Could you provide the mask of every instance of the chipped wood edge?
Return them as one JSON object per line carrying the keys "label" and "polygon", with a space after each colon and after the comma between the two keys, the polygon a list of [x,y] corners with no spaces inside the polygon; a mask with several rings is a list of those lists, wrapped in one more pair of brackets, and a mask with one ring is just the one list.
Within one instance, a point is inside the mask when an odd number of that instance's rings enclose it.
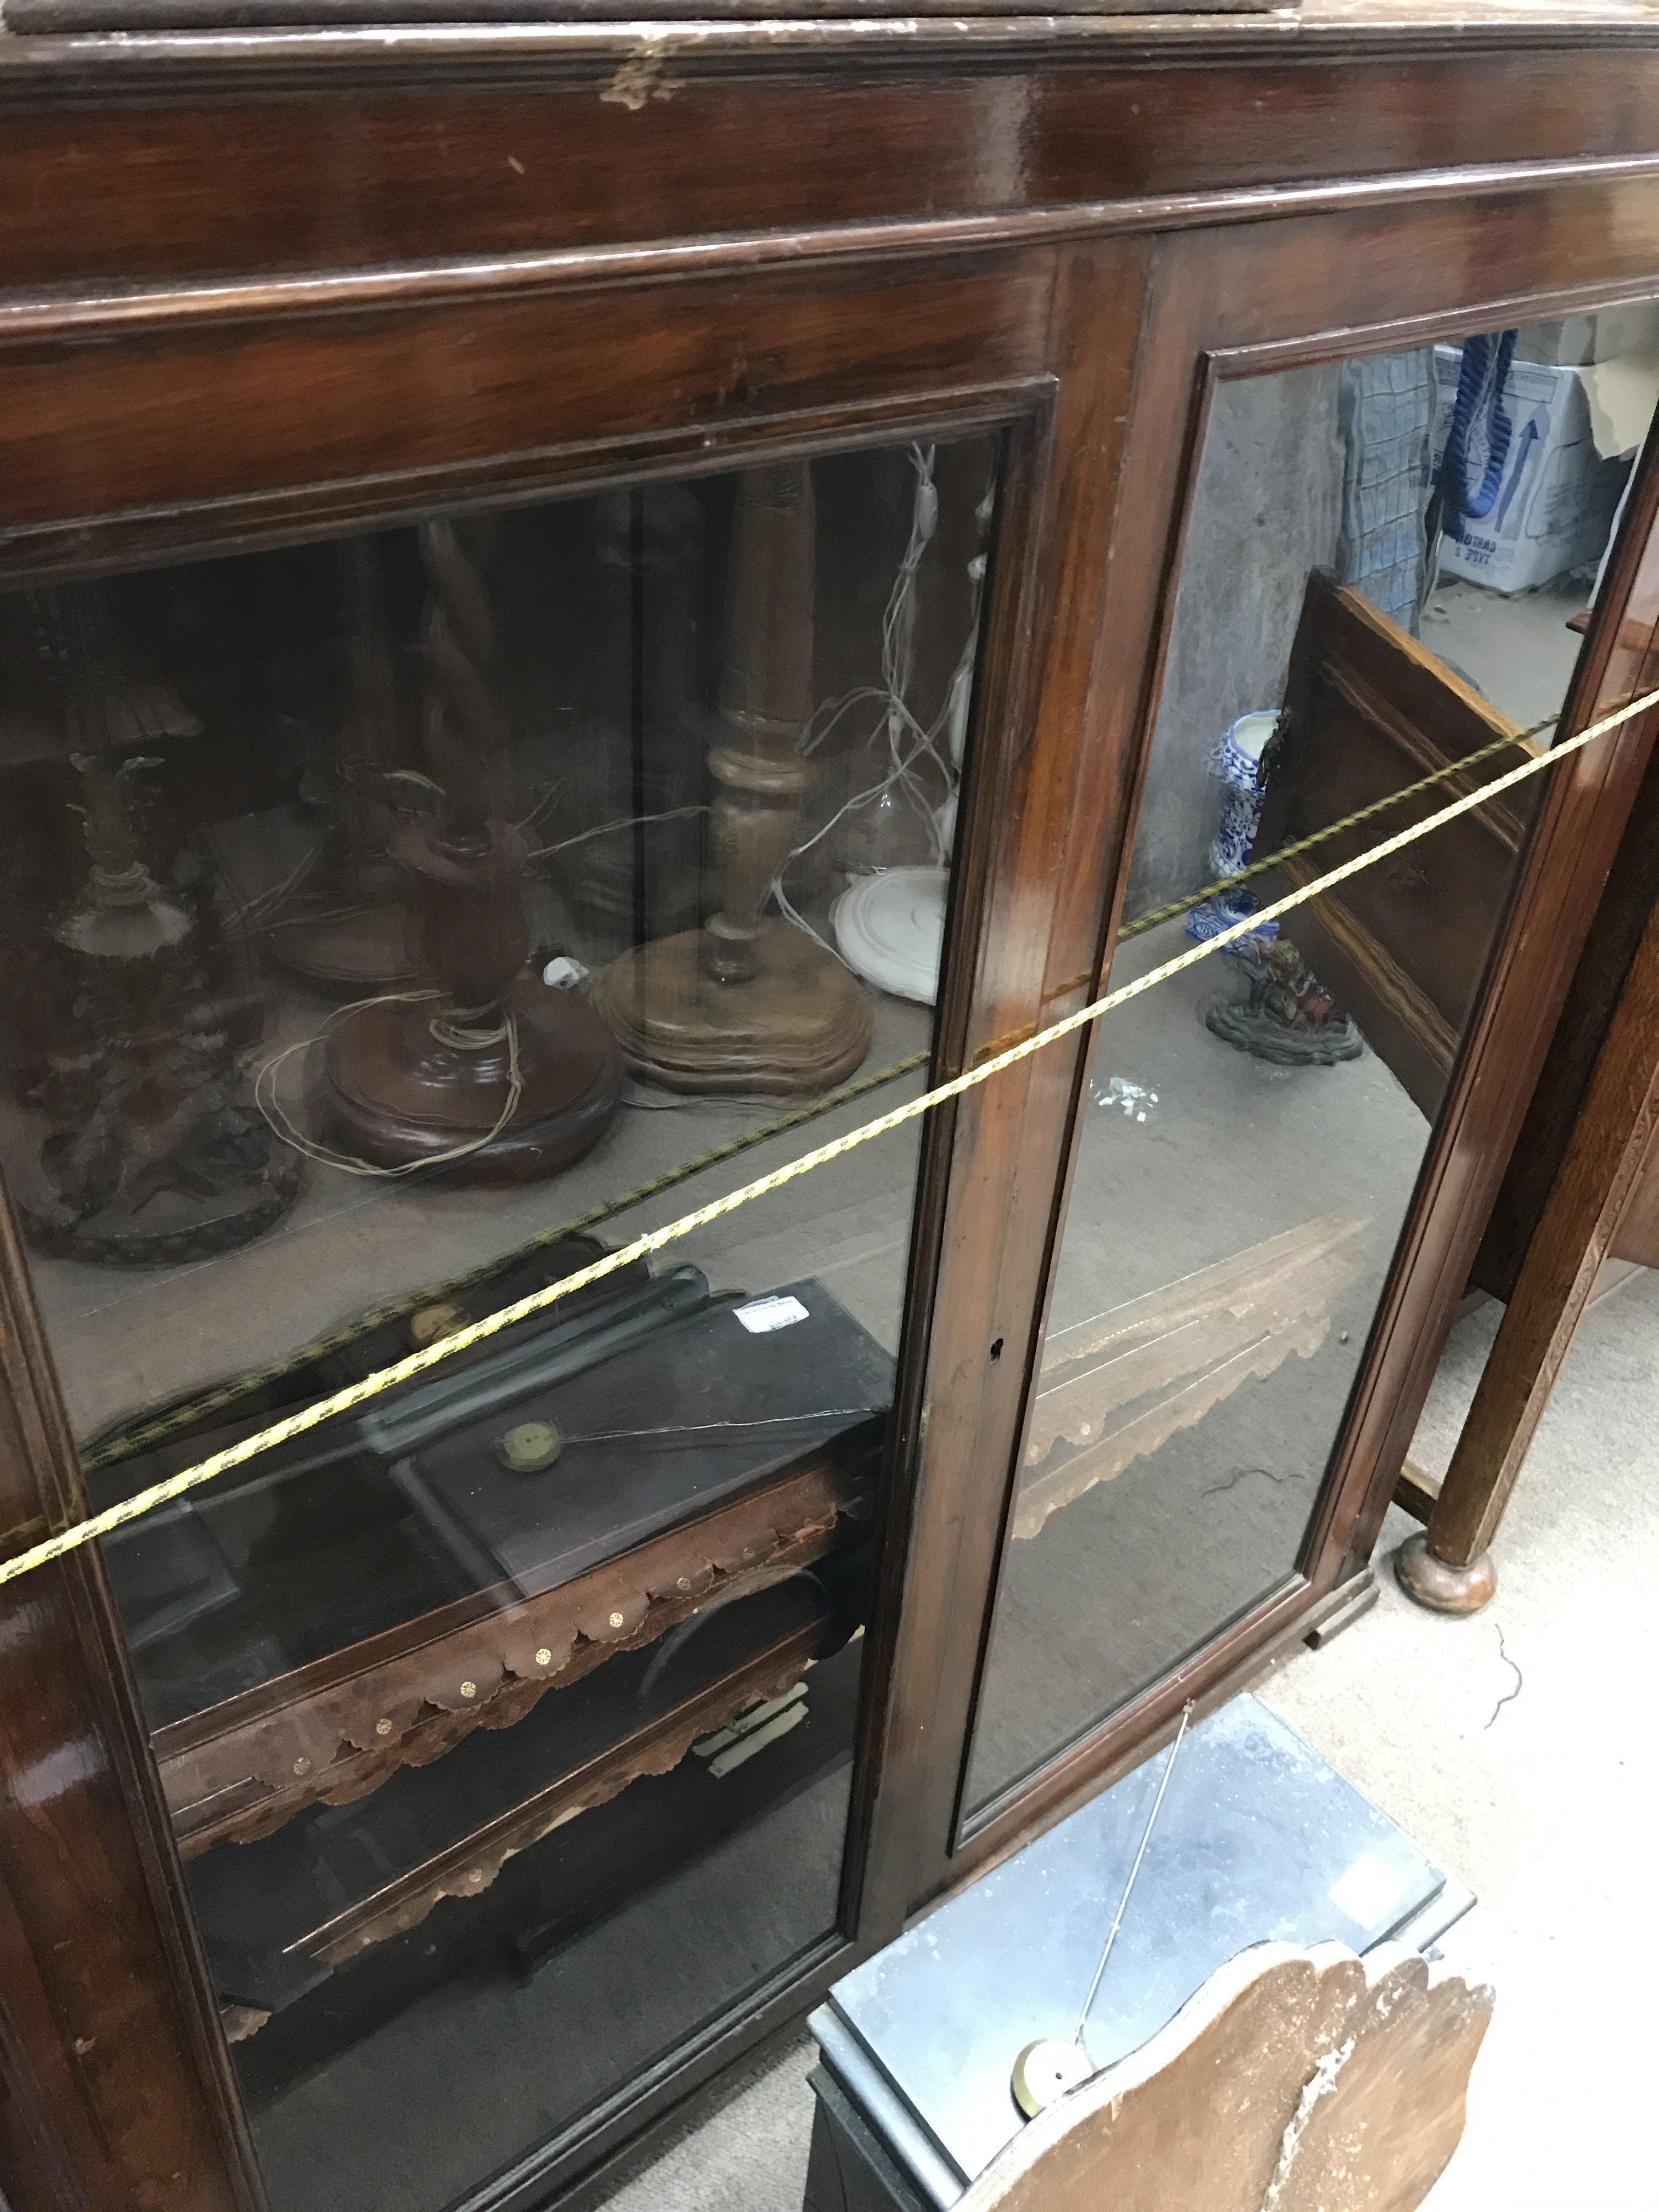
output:
{"label": "chipped wood edge", "polygon": [[[1310,2101],[1328,2081],[1327,2064],[1343,2031],[1383,2033],[1390,2014],[1462,1999],[1471,2017],[1480,2021],[1471,2063],[1488,2025],[1495,2000],[1490,1986],[1468,1981],[1444,1961],[1431,1962],[1407,1944],[1385,1941],[1361,1956],[1337,1941],[1304,1947],[1272,1940],[1248,1948],[1224,1962],[1166,2024],[1136,2051],[1102,2070],[1031,2120],[968,2190],[957,2212],[996,2212],[1012,2199],[1018,2186],[1073,2130],[1093,2123],[1113,2125],[1122,2106],[1224,2024],[1229,2012],[1249,1998],[1258,1984],[1280,1984],[1289,1995],[1300,1985],[1316,2007],[1328,1990],[1336,1998],[1315,2039],[1326,2045],[1281,2137],[1281,2168],[1272,2177],[1264,2205],[1279,2202],[1285,2148],[1293,2154]],[[1458,2136],[1462,2130],[1467,2076],[1458,2102]]]}

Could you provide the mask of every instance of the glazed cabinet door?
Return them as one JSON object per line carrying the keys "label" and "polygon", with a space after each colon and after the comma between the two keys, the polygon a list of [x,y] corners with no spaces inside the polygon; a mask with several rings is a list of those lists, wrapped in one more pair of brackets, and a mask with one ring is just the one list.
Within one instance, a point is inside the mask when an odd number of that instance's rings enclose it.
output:
{"label": "glazed cabinet door", "polygon": [[120,1525],[0,1594],[21,1670],[6,1698],[12,2201],[434,2212],[539,2197],[896,1927],[915,1838],[888,1789],[898,1620],[933,1583],[913,1543],[935,1310],[952,1310],[950,1412],[1031,1328],[1042,1255],[1012,1205],[1016,1180],[1058,1175],[1066,1085],[1041,1066],[730,1209],[730,1194],[1078,1000],[1098,930],[1113,791],[1082,773],[1088,667],[1143,252],[1130,246],[514,292],[460,276],[399,301],[378,278],[285,302],[251,286],[139,307],[41,307],[0,358],[0,1148],[6,1188],[9,1547],[93,1510]]}
{"label": "glazed cabinet door", "polygon": [[[1318,880],[1653,687],[1655,476],[1651,447],[1659,268],[1612,195],[1565,190],[1534,202],[1480,283],[1443,275],[1487,215],[1477,200],[1165,240],[1128,435],[1095,703],[1096,726],[1138,729],[1133,811],[1100,988],[1156,983],[1102,1019],[1067,1061],[1076,1103],[1039,1333],[1014,1351],[1024,1382],[1000,1527],[970,1540],[997,1553],[995,1601],[962,1674],[977,1673],[966,1760],[932,1785],[953,1848],[933,1881],[957,1879],[1146,1747],[1188,1701],[1223,1695],[1276,1646],[1364,1595],[1367,1558],[1655,729],[1644,714],[1321,892]],[[1626,318],[1643,366],[1578,355]],[[1274,920],[1265,906],[1313,887],[1310,902]]]}

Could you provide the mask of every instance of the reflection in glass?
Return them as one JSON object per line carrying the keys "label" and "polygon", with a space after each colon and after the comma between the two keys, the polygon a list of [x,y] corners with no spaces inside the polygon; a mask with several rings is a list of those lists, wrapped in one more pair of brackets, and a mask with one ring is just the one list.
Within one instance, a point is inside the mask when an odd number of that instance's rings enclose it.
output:
{"label": "reflection in glass", "polygon": [[[40,588],[0,601],[0,1149],[95,1507],[108,1504],[529,1294],[919,1087],[929,1050],[995,457],[979,440],[805,462],[518,510],[438,516],[344,539]],[[104,1548],[273,2205],[433,2212],[532,2148],[836,1927],[877,1480],[899,1345],[915,1136],[855,1156],[573,1294],[129,1525]],[[854,1075],[878,1086],[788,1134]]]}
{"label": "reflection in glass", "polygon": [[[1530,782],[1124,1006],[1100,1024],[976,1718],[967,1793],[971,1813],[1104,1720],[1291,1577],[1540,795]],[[1220,383],[1201,458],[1112,984],[1123,984],[1518,762],[1516,732],[1559,711],[1580,641],[1566,623],[1587,603],[1652,404],[1659,315],[1644,312]],[[1245,885],[1206,887],[1486,747],[1491,757]],[[1593,355],[1626,344],[1649,362],[1645,384]]]}

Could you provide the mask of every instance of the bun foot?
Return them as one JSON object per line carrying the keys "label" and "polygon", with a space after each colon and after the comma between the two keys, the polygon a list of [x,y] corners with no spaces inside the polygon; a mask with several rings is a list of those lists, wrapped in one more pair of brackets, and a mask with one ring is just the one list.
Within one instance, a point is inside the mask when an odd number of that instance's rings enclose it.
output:
{"label": "bun foot", "polygon": [[1395,1578],[1409,1597],[1426,1609],[1453,1615],[1466,1615],[1483,1609],[1495,1595],[1498,1582],[1491,1552],[1483,1553],[1467,1567],[1443,1561],[1431,1550],[1427,1535],[1419,1532],[1408,1538],[1394,1556]]}

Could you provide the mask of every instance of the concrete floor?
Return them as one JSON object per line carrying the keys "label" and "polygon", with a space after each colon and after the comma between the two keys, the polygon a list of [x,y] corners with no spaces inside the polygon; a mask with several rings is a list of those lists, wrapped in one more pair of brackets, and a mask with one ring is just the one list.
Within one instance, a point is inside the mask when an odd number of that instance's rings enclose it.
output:
{"label": "concrete floor", "polygon": [[[1263,1686],[1265,1698],[1480,1896],[1479,1907],[1445,1947],[1459,1969],[1492,1981],[1498,1995],[1495,2022],[1475,2072],[1465,2143],[1431,2198],[1435,2212],[1520,2212],[1580,2204],[1601,2212],[1647,2212],[1659,2203],[1650,2129],[1651,2031],[1640,2029],[1659,1959],[1659,1932],[1649,1907],[1659,1790],[1659,1754],[1644,1692],[1659,1662],[1659,1618],[1651,1588],[1659,1558],[1659,1276],[1643,1275],[1614,1291],[1589,1315],[1538,1435],[1499,1542],[1501,1589],[1491,1610],[1469,1622],[1438,1620],[1408,1605],[1385,1570],[1379,1606],[1322,1653],[1297,1652]],[[606,2212],[793,2212],[799,2205],[811,2113],[807,2039],[799,2034],[730,2089],[722,2105],[605,2199]],[[1443,1468],[1496,1323],[1492,1308],[1455,1330],[1413,1450],[1425,1466]],[[1389,1551],[1411,1524],[1393,1515],[1385,1542]]]}
{"label": "concrete floor", "polygon": [[1421,636],[1425,645],[1458,670],[1504,712],[1526,727],[1559,710],[1571,678],[1582,640],[1566,623],[1589,603],[1585,578],[1568,574],[1530,593],[1510,599],[1462,579],[1444,576],[1422,613]]}

